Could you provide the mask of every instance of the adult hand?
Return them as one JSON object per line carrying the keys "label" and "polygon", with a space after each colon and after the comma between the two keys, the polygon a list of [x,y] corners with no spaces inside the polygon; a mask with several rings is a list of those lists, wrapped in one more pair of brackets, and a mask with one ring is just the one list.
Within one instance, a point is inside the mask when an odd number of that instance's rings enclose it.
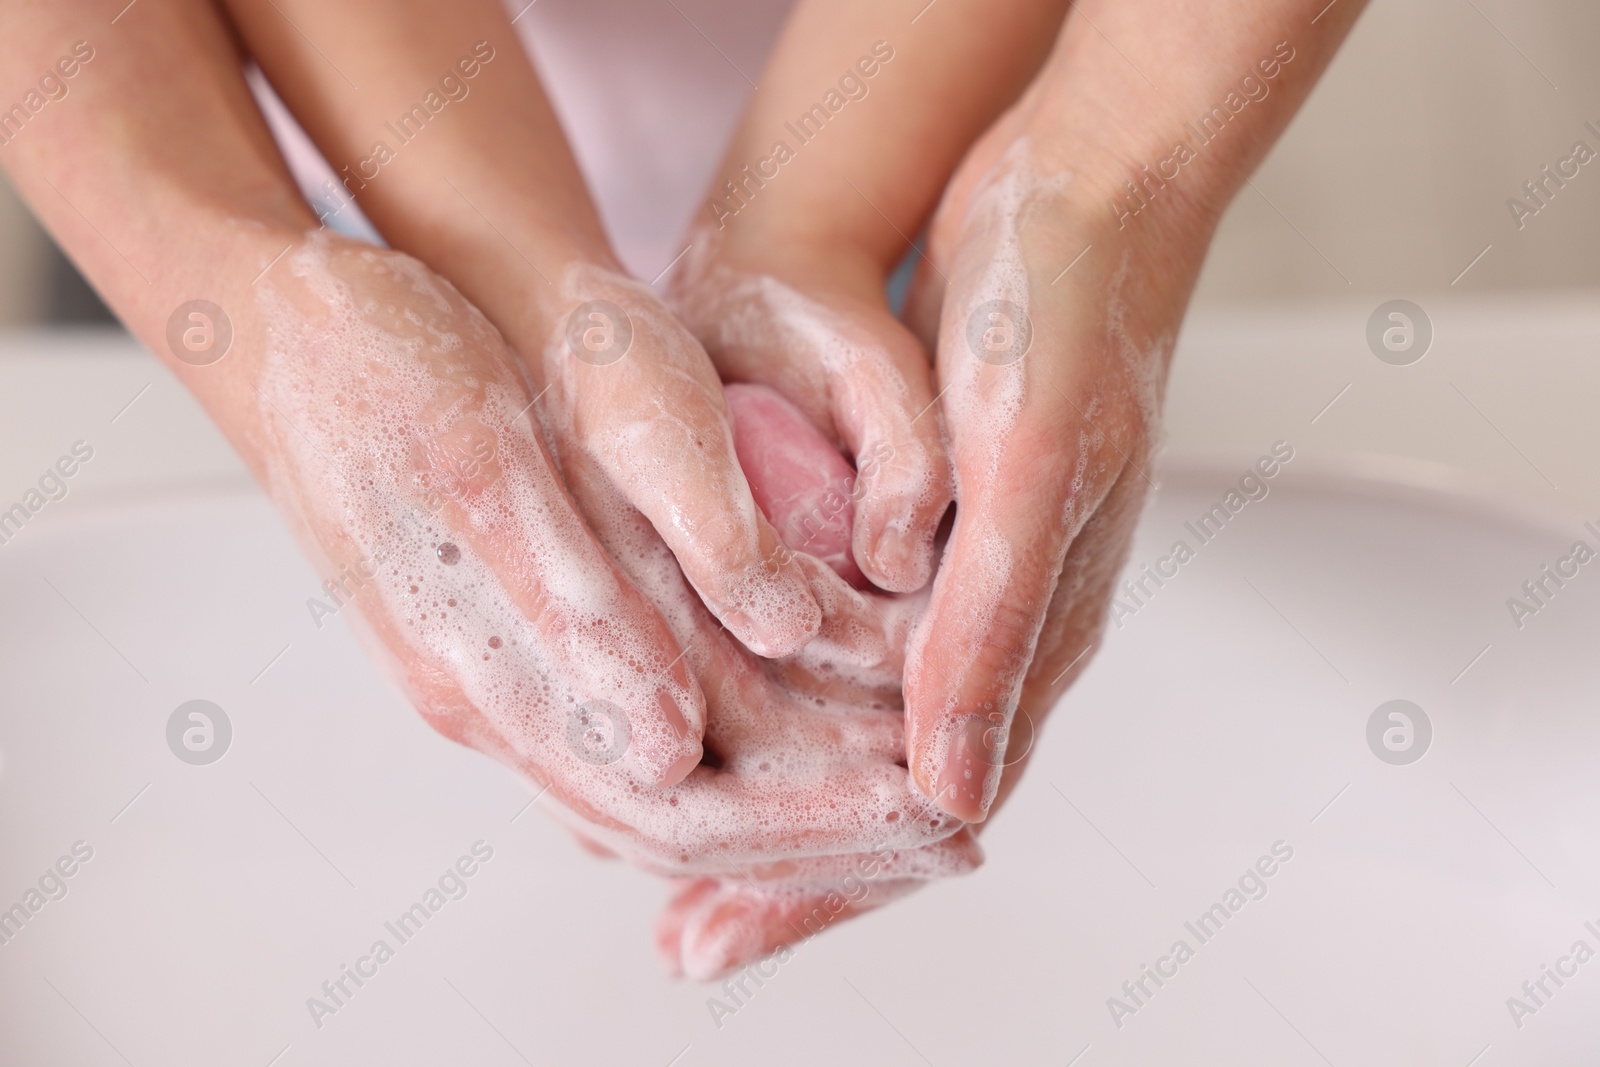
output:
{"label": "adult hand", "polygon": [[923,626],[911,641],[906,682],[911,771],[921,789],[963,820],[982,820],[1001,791],[1005,743],[1019,705],[1038,724],[1089,660],[1150,479],[1148,468],[1172,346],[1217,220],[1233,195],[1302,102],[1361,8],[1359,2],[1326,12],[1317,25],[1299,3],[1231,4],[1199,10],[1163,0],[1131,5],[1095,1],[1072,8],[1048,62],[1022,99],[975,144],[956,173],[931,224],[929,255],[914,284],[908,319],[937,349],[938,378],[955,467],[959,511]]}

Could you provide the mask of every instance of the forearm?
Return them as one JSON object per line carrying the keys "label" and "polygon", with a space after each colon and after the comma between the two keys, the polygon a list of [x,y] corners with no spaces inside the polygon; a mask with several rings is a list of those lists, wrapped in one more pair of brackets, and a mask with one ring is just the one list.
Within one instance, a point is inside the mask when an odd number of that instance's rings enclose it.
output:
{"label": "forearm", "polygon": [[[201,296],[223,303],[228,292],[242,291],[271,258],[258,250],[272,245],[275,253],[290,236],[316,224],[300,199],[239,75],[238,53],[205,4],[151,3],[111,25],[117,3],[32,4],[9,12],[0,42],[0,69],[7,71],[4,98],[21,100],[47,70],[56,75],[65,92],[35,114],[0,147],[0,160],[38,217],[111,306],[154,351],[171,359],[162,340],[168,316],[180,302]],[[63,79],[56,63],[81,41],[74,75]]]}
{"label": "forearm", "polygon": [[878,278],[907,252],[906,238],[919,231],[968,145],[1016,98],[1045,59],[1065,5],[1057,0],[997,5],[958,1],[927,6],[924,0],[808,0],[797,7],[769,63],[737,133],[711,185],[698,221],[717,230],[726,258],[759,267],[777,251],[828,261],[831,272],[844,262]]}
{"label": "forearm", "polygon": [[353,197],[391,245],[416,256],[450,279],[519,346],[542,342],[566,265],[578,260],[616,267],[559,124],[506,15],[496,0],[406,0],[360,0],[332,5],[311,0],[234,0],[228,5],[252,54],[335,169],[345,194]]}
{"label": "forearm", "polygon": [[[7,72],[5,99],[25,99],[20,74],[35,86],[44,71],[54,71],[66,91],[40,109],[0,147],[0,161],[43,224],[128,328],[190,388],[215,416],[246,460],[260,473],[261,427],[253,419],[223,418],[222,411],[252,411],[261,353],[256,281],[281,253],[315,225],[313,214],[300,198],[240,74],[238,50],[209,5],[187,0],[139,3],[113,25],[120,3],[35,4],[9,11],[0,41],[0,70]],[[70,79],[55,64],[65,54],[79,60]],[[189,316],[197,299],[216,306],[197,321]]]}

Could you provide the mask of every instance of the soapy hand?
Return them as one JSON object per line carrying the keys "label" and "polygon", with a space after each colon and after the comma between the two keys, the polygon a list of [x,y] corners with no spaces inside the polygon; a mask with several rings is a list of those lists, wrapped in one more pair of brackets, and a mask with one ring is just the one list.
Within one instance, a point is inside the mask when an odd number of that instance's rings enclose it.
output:
{"label": "soapy hand", "polygon": [[692,249],[671,287],[672,307],[702,341],[724,380],[765,384],[798,406],[811,423],[854,458],[861,479],[854,489],[850,578],[858,571],[881,589],[906,593],[924,588],[933,574],[936,529],[951,501],[950,467],[935,414],[929,361],[922,346],[881,301],[866,300],[795,259],[788,260],[791,281],[764,271],[747,269],[724,253],[714,230],[704,226],[692,235]]}
{"label": "soapy hand", "polygon": [[[905,320],[936,361],[930,393],[947,436],[956,512],[924,613],[908,647],[905,686],[909,770],[919,789],[962,820],[983,821],[1026,761],[1009,749],[1019,708],[1035,725],[1091,658],[1145,492],[1170,351],[1218,217],[1322,71],[1360,7],[1351,3],[1310,16],[1286,0],[1201,8],[1159,0],[1131,5],[1107,0],[947,10],[875,77],[870,97],[836,117],[777,176],[748,167],[856,41],[900,34],[904,19],[893,6],[808,0],[796,9],[710,191],[674,301],[726,375],[772,382],[798,397],[828,381],[828,395],[847,395],[852,377],[869,396],[876,368],[857,336],[874,336],[919,400],[925,369],[883,304],[884,278],[907,253],[909,235],[925,232]],[[825,404],[801,403],[818,426],[828,426]],[[729,195],[740,199],[739,211],[717,210]],[[1197,113],[1211,132],[1191,132]]]}
{"label": "soapy hand", "polygon": [[819,630],[822,614],[800,569],[781,550],[781,539],[755,502],[736,457],[731,425],[719,378],[702,347],[649,288],[613,270],[580,261],[567,266],[560,283],[561,331],[546,338],[531,369],[535,381],[544,383],[540,404],[552,433],[558,462],[571,468],[580,453],[620,494],[622,505],[638,509],[669,548],[703,602],[746,647],[767,658],[797,653]]}
{"label": "soapy hand", "polygon": [[921,789],[963,820],[982,821],[998,794],[1010,725],[1020,705],[1038,725],[1098,639],[1115,576],[1124,561],[1143,498],[1152,484],[1148,469],[1167,364],[1187,294],[1156,281],[1166,268],[1101,222],[1102,208],[1082,203],[1071,172],[1035,149],[1012,115],[979,143],[955,178],[930,230],[930,257],[944,275],[925,268],[914,282],[908,317],[935,346],[960,505],[928,614],[911,642],[906,680],[911,771]]}
{"label": "soapy hand", "polygon": [[[627,276],[613,253],[560,127],[504,8],[494,0],[418,0],[399,10],[378,0],[331,5],[312,0],[226,0],[231,18],[262,69],[329,160],[359,159],[372,151],[372,133],[410,106],[423,72],[455,71],[466,98],[404,147],[404,161],[358,187],[361,208],[391,246],[414,256],[444,276],[497,327],[522,365],[551,427],[557,464],[581,452],[655,528],[707,605],[734,636],[765,657],[787,656],[804,646],[820,626],[820,610],[796,566],[776,561],[779,539],[758,510],[735,458],[719,377],[702,348],[649,287]],[[357,95],[295,28],[306,26],[311,38],[375,41],[367,53],[369,83]],[[381,41],[371,38],[375,22],[387,27]]]}
{"label": "soapy hand", "polygon": [[[920,789],[965,821],[981,821],[1015,782],[1027,758],[1004,753],[1019,709],[1037,725],[1091,659],[1146,491],[1166,374],[1175,338],[1221,213],[1311,88],[1361,8],[1343,4],[1335,19],[1308,16],[1292,4],[1127,5],[1095,0],[1072,7],[1048,60],[1022,96],[965,152],[929,225],[928,253],[913,283],[906,319],[937,352],[937,377],[955,471],[959,510],[927,611],[909,647],[905,688],[910,770]],[[1183,123],[1220,99],[1232,117],[1224,133],[1197,137]],[[1163,88],[1139,75],[1162,70]]]}
{"label": "soapy hand", "polygon": [[818,561],[798,554],[789,558],[826,611],[813,649],[772,669],[727,634],[685,580],[669,547],[615,485],[601,458],[583,450],[565,457],[568,496],[545,455],[510,353],[491,326],[452,288],[410,258],[324,235],[312,235],[264,282],[258,310],[269,339],[257,381],[267,487],[334,573],[360,576],[354,594],[381,661],[390,663],[418,709],[440,732],[508,763],[548,790],[560,813],[591,839],[657,872],[731,874],[745,865],[935,843],[960,826],[911,790],[901,759],[905,742],[895,699],[904,642],[915,604],[871,602]]}

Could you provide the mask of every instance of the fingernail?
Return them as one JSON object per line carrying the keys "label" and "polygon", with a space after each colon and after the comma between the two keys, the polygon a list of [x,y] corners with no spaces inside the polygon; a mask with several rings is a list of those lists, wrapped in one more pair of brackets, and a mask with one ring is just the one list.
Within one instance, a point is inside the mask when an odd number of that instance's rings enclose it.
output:
{"label": "fingernail", "polygon": [[685,779],[700,763],[703,758],[703,746],[696,740],[692,745],[692,750],[687,752],[663,772],[657,779],[658,786],[666,787],[676,785]]}
{"label": "fingernail", "polygon": [[880,532],[872,550],[873,569],[878,573],[878,584],[892,592],[914,592],[926,585],[931,576],[931,558],[924,550],[920,539],[891,524],[887,524]]}
{"label": "fingernail", "polygon": [[679,695],[669,688],[661,688],[656,695],[657,703],[668,726],[672,730],[676,744],[664,755],[661,766],[653,769],[652,779],[660,786],[671,786],[683,780],[703,759],[703,748],[699,736],[699,725],[704,719],[704,709],[694,703],[682,701]]}
{"label": "fingernail", "polygon": [[876,569],[888,575],[898,575],[905,565],[906,549],[903,533],[890,524],[885,524],[878,534],[871,553]]}
{"label": "fingernail", "polygon": [[754,652],[766,658],[781,658],[798,652],[820,631],[822,617],[821,609],[805,580],[794,567],[786,567],[775,575],[759,565],[747,574],[739,599],[743,606],[734,608],[721,615],[722,623]]}
{"label": "fingernail", "polygon": [[938,774],[936,799],[946,811],[968,822],[982,822],[997,791],[1001,768],[991,740],[995,725],[987,716],[970,715],[952,724],[945,761]]}

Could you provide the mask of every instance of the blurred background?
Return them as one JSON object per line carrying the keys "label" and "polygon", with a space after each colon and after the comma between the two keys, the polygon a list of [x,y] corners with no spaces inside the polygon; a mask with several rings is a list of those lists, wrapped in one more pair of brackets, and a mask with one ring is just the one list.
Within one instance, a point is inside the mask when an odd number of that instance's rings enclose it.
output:
{"label": "blurred background", "polygon": [[[1591,53],[1600,35],[1600,5],[1574,0],[1380,0],[1370,6],[1306,107],[1230,211],[1217,238],[1197,293],[1197,306],[1243,300],[1312,298],[1361,294],[1418,296],[1447,291],[1512,291],[1572,289],[1600,285],[1600,261],[1591,244],[1600,227],[1600,170],[1583,169],[1541,214],[1519,230],[1506,202],[1581,139],[1600,150],[1600,139],[1583,128],[1584,121],[1600,122],[1600,70]],[[51,324],[114,324],[112,317],[43,233],[0,175],[0,329]],[[544,3],[523,20],[546,68],[563,60],[538,40],[561,38],[562,4]],[[707,47],[675,11],[662,5],[663,33],[683,37],[686,47]],[[736,28],[758,49],[773,26],[771,13],[751,14],[762,24]],[[684,219],[663,220],[663,232],[677,236]],[[728,70],[734,105],[745,84]],[[709,174],[714,158],[694,161]],[[637,266],[656,256],[627,257]]]}

